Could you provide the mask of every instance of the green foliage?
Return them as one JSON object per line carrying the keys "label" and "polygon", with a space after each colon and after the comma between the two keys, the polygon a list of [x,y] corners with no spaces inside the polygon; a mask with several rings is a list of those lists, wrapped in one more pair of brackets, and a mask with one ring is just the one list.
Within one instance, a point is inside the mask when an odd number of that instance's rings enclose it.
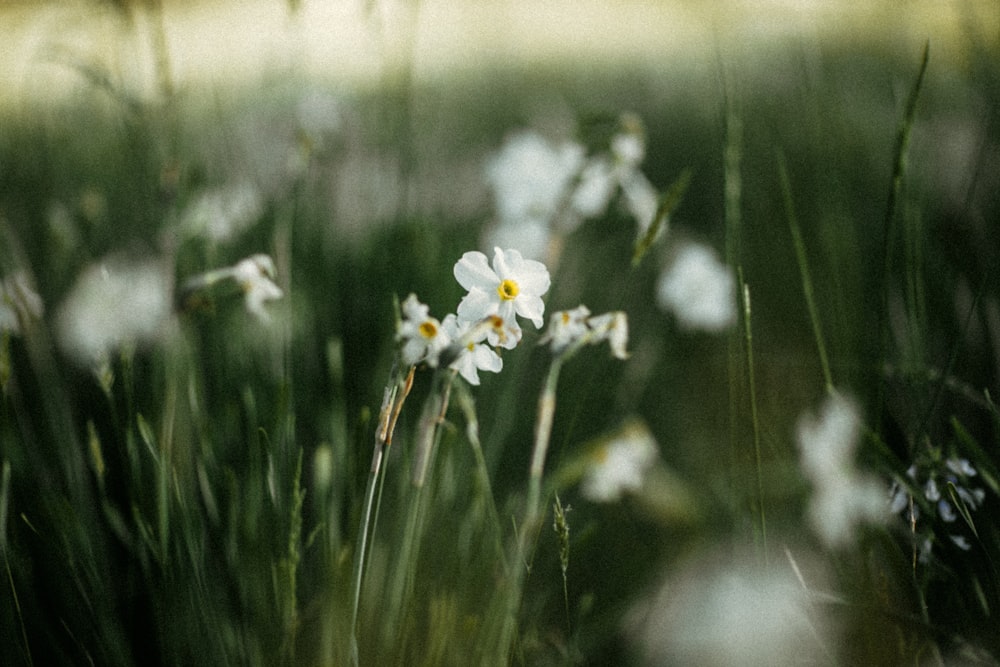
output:
{"label": "green foliage", "polygon": [[[197,665],[648,664],[636,617],[649,608],[659,584],[701,553],[750,550],[762,564],[791,563],[813,595],[811,616],[833,615],[845,641],[829,643],[827,659],[838,664],[906,664],[959,655],[998,660],[1000,415],[989,390],[1000,380],[1000,248],[987,241],[1000,208],[995,168],[1000,101],[994,65],[966,72],[956,97],[951,64],[925,53],[914,78],[914,53],[899,61],[824,49],[820,80],[802,80],[787,58],[763,55],[718,90],[717,72],[703,75],[686,101],[668,72],[514,71],[496,81],[428,84],[349,96],[355,120],[328,142],[297,135],[288,155],[266,145],[251,162],[302,162],[291,174],[236,163],[244,148],[233,129],[252,117],[261,91],[244,91],[223,108],[171,97],[169,124],[156,106],[124,96],[110,110],[96,101],[112,84],[87,69],[91,89],[58,118],[7,117],[0,141],[0,279],[24,270],[46,306],[43,314],[0,340],[0,632],[4,664]],[[552,355],[530,326],[517,350],[504,351],[504,371],[471,388],[445,370],[416,369],[411,391],[396,360],[394,302],[412,291],[442,315],[462,297],[451,268],[463,252],[478,247],[492,203],[484,191],[473,206],[445,206],[536,98],[555,90],[581,119],[580,136],[598,146],[625,107],[643,117],[649,137],[644,169],[662,194],[655,219],[637,240],[633,220],[616,204],[564,237],[545,314],[579,305],[628,313],[631,360],[612,360],[604,348],[584,349],[546,378]],[[159,334],[87,364],[60,346],[60,307],[85,268],[114,256],[156,257],[177,286],[260,252],[273,256],[284,298],[268,304],[269,321],[258,321],[240,305],[240,283],[213,283],[192,302],[180,298]],[[922,519],[864,528],[850,550],[826,549],[803,528],[810,489],[797,466],[796,423],[833,389],[858,397],[865,423],[858,464],[911,495]],[[687,236],[725,248],[745,306],[729,336],[686,332],[656,306],[656,282],[675,239]],[[642,489],[606,505],[590,500],[579,484],[602,448],[638,422],[658,443],[658,463]],[[246,176],[264,193],[245,226],[223,239],[179,232],[186,210],[212,189]],[[977,476],[939,482],[960,520],[945,520],[908,467],[938,470],[957,457],[972,462]],[[937,165],[952,156],[939,131],[974,137],[977,148],[959,176]],[[389,184],[370,201],[351,191],[370,158]],[[814,582],[790,555],[800,547],[823,559],[825,577]],[[391,443],[379,438],[386,377],[390,408],[399,408]],[[962,494],[971,480],[985,492],[979,507]],[[292,109],[295,90],[266,90]],[[264,133],[277,138],[289,128],[270,118]],[[890,87],[911,92],[902,108],[891,99]],[[551,420],[539,455],[539,414]],[[373,447],[383,447],[380,469],[370,475]],[[384,102],[408,98],[396,119]]]}

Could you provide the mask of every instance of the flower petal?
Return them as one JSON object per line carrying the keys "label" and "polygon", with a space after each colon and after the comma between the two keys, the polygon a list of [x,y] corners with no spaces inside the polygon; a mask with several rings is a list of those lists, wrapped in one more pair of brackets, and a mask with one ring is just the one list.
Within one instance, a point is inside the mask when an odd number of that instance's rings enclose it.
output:
{"label": "flower petal", "polygon": [[514,301],[517,314],[532,321],[536,328],[539,329],[544,325],[544,303],[540,297],[532,294],[524,294]]}
{"label": "flower petal", "polygon": [[458,306],[457,313],[459,319],[466,322],[474,322],[480,320],[485,317],[496,313],[499,305],[496,301],[491,299],[488,293],[477,287],[472,287],[468,293],[462,300]]}
{"label": "flower petal", "polygon": [[495,287],[500,281],[495,272],[489,267],[487,259],[483,253],[476,251],[470,251],[463,254],[462,258],[455,264],[453,271],[454,276],[461,286],[469,291],[478,288],[485,291]]}

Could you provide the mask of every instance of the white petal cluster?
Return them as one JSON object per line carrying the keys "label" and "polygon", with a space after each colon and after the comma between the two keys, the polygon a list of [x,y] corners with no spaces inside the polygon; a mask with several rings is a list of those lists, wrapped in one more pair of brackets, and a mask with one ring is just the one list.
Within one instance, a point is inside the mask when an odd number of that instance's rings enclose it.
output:
{"label": "white petal cluster", "polygon": [[527,257],[540,258],[546,255],[552,233],[571,233],[582,221],[603,215],[616,193],[620,191],[625,208],[636,220],[641,234],[649,227],[655,215],[659,200],[659,194],[638,167],[645,156],[645,139],[639,120],[629,116],[623,118],[622,129],[611,138],[610,146],[589,156],[583,145],[575,141],[551,142],[536,132],[524,131],[512,134],[486,165],[485,178],[493,191],[498,223],[489,233],[490,245],[517,246]]}
{"label": "white petal cluster", "polygon": [[700,330],[710,332],[719,332],[733,325],[737,318],[736,283],[732,270],[726,265],[718,260],[715,254],[709,247],[695,243],[685,243],[678,250],[672,261],[661,275],[657,285],[657,300],[661,308],[673,314],[681,327],[690,330]]}
{"label": "white petal cluster", "polygon": [[403,316],[397,332],[397,339],[402,343],[401,352],[403,364],[412,365],[423,362],[432,367],[437,367],[440,353],[450,345],[451,339],[439,320],[429,315],[429,307],[419,301],[415,294],[411,293],[401,305]]}
{"label": "white petal cluster", "polygon": [[501,250],[498,246],[494,251],[492,267],[483,253],[476,251],[466,252],[453,268],[454,276],[462,287],[469,291],[458,306],[457,314],[459,319],[468,322],[476,322],[490,316],[497,316],[502,319],[504,331],[491,330],[487,337],[491,345],[511,349],[521,340],[522,332],[516,317],[528,318],[538,329],[543,325],[544,303],[541,297],[548,291],[551,282],[548,271],[542,262],[526,259],[516,250]]}
{"label": "white petal cluster", "polygon": [[624,312],[615,311],[592,317],[588,308],[583,304],[572,310],[559,311],[551,315],[548,329],[540,342],[549,345],[555,354],[561,354],[572,347],[585,344],[596,344],[607,341],[611,347],[612,355],[619,359],[627,359],[628,327],[627,317]]}
{"label": "white petal cluster", "polygon": [[613,502],[619,500],[624,494],[638,491],[641,487],[647,472],[658,460],[658,446],[651,433],[642,425],[630,425],[613,438],[601,444],[592,454],[581,484],[581,493],[587,498],[596,502]]}
{"label": "white petal cluster", "polygon": [[124,345],[153,340],[161,334],[167,324],[171,311],[171,281],[161,265],[154,261],[108,261],[89,266],[81,275],[61,306],[57,315],[58,337],[63,349],[82,363],[94,363],[110,352]]}
{"label": "white petal cluster", "polygon": [[848,546],[854,541],[855,529],[863,523],[882,523],[886,515],[885,489],[878,480],[856,469],[854,460],[861,424],[860,415],[855,403],[835,393],[827,399],[818,415],[802,417],[797,428],[797,440],[803,473],[813,486],[808,511],[808,516],[814,530],[826,546],[833,548]]}
{"label": "white petal cluster", "polygon": [[266,301],[277,300],[283,296],[283,292],[273,281],[276,271],[273,261],[267,254],[256,254],[238,262],[232,269],[232,275],[243,291],[245,306],[248,311],[262,320],[267,321],[269,317],[264,305]]}

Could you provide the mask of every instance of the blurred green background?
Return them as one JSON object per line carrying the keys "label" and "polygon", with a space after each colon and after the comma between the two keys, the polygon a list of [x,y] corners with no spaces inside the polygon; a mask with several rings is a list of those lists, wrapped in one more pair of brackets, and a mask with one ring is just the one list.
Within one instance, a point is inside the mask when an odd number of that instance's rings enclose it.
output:
{"label": "blurred green background", "polygon": [[[46,307],[45,332],[83,267],[112,255],[166,257],[177,281],[263,251],[274,257],[285,296],[264,328],[235,307],[183,318],[181,339],[111,361],[111,389],[44,340],[7,339],[1,458],[8,465],[2,535],[11,595],[0,616],[11,664],[346,664],[346,591],[377,410],[393,354],[393,298],[416,292],[440,318],[463,296],[450,271],[463,252],[479,248],[493,212],[482,164],[511,131],[531,126],[555,137],[592,137],[628,110],[643,119],[649,141],[643,171],[661,189],[689,167],[694,175],[667,237],[705,240],[741,268],[752,293],[753,350],[764,494],[758,497],[746,357],[741,335],[686,334],[655,306],[654,284],[667,252],[661,247],[631,270],[634,223],[615,210],[569,236],[546,308],[625,309],[630,319],[632,359],[624,365],[595,350],[566,365],[548,469],[573,461],[587,444],[636,415],[651,426],[664,460],[698,499],[703,521],[693,526],[634,502],[598,507],[565,489],[573,537],[566,615],[555,540],[543,529],[525,597],[516,661],[525,664],[643,664],[627,630],[627,612],[676,562],[716,543],[760,544],[759,506],[766,505],[772,545],[809,543],[800,519],[807,487],[795,470],[794,424],[824,396],[824,380],[789,229],[778,164],[785,159],[837,387],[862,403],[869,434],[860,459],[888,479],[902,475],[917,448],[958,442],[954,422],[971,432],[981,471],[996,470],[997,414],[982,389],[997,391],[1000,366],[996,224],[1000,203],[1000,9],[995,2],[536,2],[122,2],[4,3],[0,8],[0,269],[27,268]],[[421,375],[401,420],[362,606],[361,664],[460,664],[474,652],[500,574],[489,554],[494,540],[507,541],[523,490],[546,351],[525,344],[473,393],[500,526],[486,518],[457,410],[448,419],[412,615],[398,627],[381,627],[383,586],[399,569],[392,559],[408,501],[407,448],[429,380]],[[842,664],[897,664],[967,638],[996,652],[996,529],[979,526],[986,547],[970,556],[944,549],[937,567],[913,575],[902,529],[888,530],[866,557],[844,557],[831,568],[854,609]],[[236,186],[250,191],[246,225],[220,239],[179,233],[200,198]],[[930,52],[895,206],[889,215],[898,135],[926,45]],[[156,443],[174,437],[170,467]],[[739,196],[724,186],[739,174]],[[96,469],[95,441],[107,471]]]}

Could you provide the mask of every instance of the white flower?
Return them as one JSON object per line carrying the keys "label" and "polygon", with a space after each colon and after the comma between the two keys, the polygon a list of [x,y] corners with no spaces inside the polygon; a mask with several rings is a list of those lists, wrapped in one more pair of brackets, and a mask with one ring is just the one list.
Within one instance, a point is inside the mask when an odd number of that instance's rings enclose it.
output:
{"label": "white flower", "polygon": [[494,192],[496,206],[501,223],[520,224],[535,221],[548,225],[556,215],[569,186],[579,171],[584,159],[584,150],[582,146],[571,142],[553,145],[536,132],[520,132],[509,137],[500,151],[487,165],[486,177]]}
{"label": "white flower", "polygon": [[257,254],[240,261],[232,269],[232,275],[243,291],[245,305],[248,311],[263,320],[268,320],[268,314],[264,307],[264,302],[278,299],[283,296],[282,290],[273,282],[276,272],[273,261],[267,254]]}
{"label": "white flower", "polygon": [[720,262],[710,248],[699,244],[689,243],[683,245],[659,279],[657,289],[658,302],[661,307],[673,313],[682,327],[693,330],[699,329],[711,332],[721,331],[735,323],[737,313],[734,275],[728,266]]}
{"label": "white flower", "polygon": [[503,363],[501,357],[491,348],[481,342],[488,336],[488,329],[478,327],[475,323],[460,321],[455,314],[448,314],[442,322],[442,326],[445,332],[453,342],[463,344],[458,357],[449,367],[459,372],[466,381],[473,385],[480,385],[478,371],[482,370],[496,373],[502,370]]}
{"label": "white flower", "polygon": [[574,309],[555,312],[551,315],[548,328],[545,335],[540,342],[550,344],[554,353],[558,354],[590,332],[587,319],[590,315],[589,309],[583,304]]}
{"label": "white flower", "polygon": [[10,332],[14,334],[20,334],[26,321],[39,319],[45,310],[41,298],[31,287],[27,273],[23,271],[18,271],[0,281],[0,332]]}
{"label": "white flower", "polygon": [[854,403],[838,395],[831,395],[817,417],[804,417],[798,422],[797,439],[803,472],[812,484],[813,491],[808,510],[808,515],[814,529],[825,544],[832,548],[848,545],[853,541],[855,526],[864,523],[881,523],[886,516],[885,489],[879,482],[856,469],[854,460],[860,427],[860,416]]}
{"label": "white flower", "polygon": [[549,326],[540,343],[550,345],[554,354],[558,355],[573,346],[585,344],[598,344],[605,341],[609,342],[613,356],[619,359],[627,359],[628,326],[627,318],[624,312],[617,311],[591,317],[589,309],[583,304],[574,309],[556,312],[550,316]]}
{"label": "white flower", "polygon": [[59,309],[57,324],[59,340],[64,349],[83,363],[94,363],[110,352],[123,345],[153,340],[161,334],[170,316],[170,281],[166,271],[155,261],[131,262],[106,261],[86,268]]}
{"label": "white flower", "polygon": [[479,321],[490,315],[498,315],[503,321],[505,332],[490,331],[488,338],[491,345],[510,349],[516,346],[521,337],[521,330],[516,320],[516,315],[528,319],[539,329],[543,325],[544,303],[541,297],[550,287],[550,275],[542,262],[524,259],[518,250],[502,250],[497,246],[491,268],[484,253],[476,251],[466,252],[454,267],[454,275],[461,286],[469,291],[459,304],[457,314],[459,319],[470,322]]}
{"label": "white flower", "polygon": [[429,308],[418,300],[415,294],[410,294],[401,306],[403,316],[397,332],[397,340],[402,342],[401,355],[404,364],[411,365],[424,361],[431,367],[436,367],[440,353],[451,344],[451,339],[438,320],[429,316]]}
{"label": "white flower", "polygon": [[613,356],[618,359],[624,360],[628,358],[627,346],[628,340],[628,323],[626,313],[619,311],[614,311],[590,318],[587,323],[595,334],[594,342],[608,341]]}
{"label": "white flower", "polygon": [[617,435],[597,448],[593,454],[581,483],[581,491],[584,496],[595,502],[614,502],[626,493],[635,492],[641,488],[646,473],[655,463],[658,456],[658,447],[652,435],[645,426],[638,424],[629,424]]}

